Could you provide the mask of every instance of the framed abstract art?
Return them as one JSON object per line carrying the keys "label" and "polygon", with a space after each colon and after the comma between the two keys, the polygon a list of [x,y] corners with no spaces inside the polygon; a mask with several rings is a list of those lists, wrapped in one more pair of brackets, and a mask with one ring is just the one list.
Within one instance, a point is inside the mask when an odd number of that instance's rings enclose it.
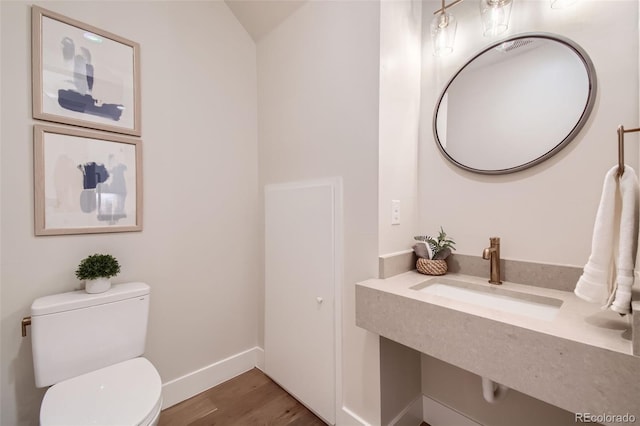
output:
{"label": "framed abstract art", "polygon": [[33,118],[136,136],[141,136],[140,73],[140,53],[139,44],[108,32],[37,6],[32,6],[32,56]]}
{"label": "framed abstract art", "polygon": [[34,133],[35,235],[80,234],[137,231],[142,231],[142,143],[140,139],[123,135],[109,134],[75,128],[64,128],[46,125],[35,125]]}

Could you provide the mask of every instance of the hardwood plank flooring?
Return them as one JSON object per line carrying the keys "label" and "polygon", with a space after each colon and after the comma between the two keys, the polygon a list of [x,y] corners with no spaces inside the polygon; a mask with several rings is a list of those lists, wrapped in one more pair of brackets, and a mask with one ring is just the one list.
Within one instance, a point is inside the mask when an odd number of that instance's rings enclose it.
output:
{"label": "hardwood plank flooring", "polygon": [[222,426],[226,425],[251,426],[322,426],[326,424],[259,370],[255,368],[247,372],[176,405],[162,411],[159,421],[159,426]]}

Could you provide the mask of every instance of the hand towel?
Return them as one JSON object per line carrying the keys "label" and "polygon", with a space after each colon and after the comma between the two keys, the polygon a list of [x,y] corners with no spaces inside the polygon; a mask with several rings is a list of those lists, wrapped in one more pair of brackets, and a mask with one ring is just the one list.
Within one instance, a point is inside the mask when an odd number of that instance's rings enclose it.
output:
{"label": "hand towel", "polygon": [[625,165],[624,173],[619,180],[619,191],[621,204],[619,230],[618,251],[616,261],[616,279],[612,290],[609,295],[606,306],[612,310],[621,314],[627,314],[631,312],[631,291],[634,281],[634,272],[638,243],[638,219],[639,188],[637,175],[631,167]]}
{"label": "hand towel", "polygon": [[613,246],[614,248],[616,221],[616,194],[618,187],[617,177],[618,167],[614,166],[605,176],[600,203],[598,207],[592,238],[591,254],[581,276],[578,281],[574,292],[577,296],[589,302],[603,304],[609,299],[610,290],[613,289],[615,276]]}
{"label": "hand towel", "polygon": [[618,166],[614,166],[606,175],[592,239],[592,252],[574,291],[576,295],[590,302],[603,304],[602,309],[608,308],[622,314],[630,313],[631,289],[634,282],[634,269],[638,252],[638,234],[639,190],[638,179],[634,170],[626,164],[624,174],[617,178]]}

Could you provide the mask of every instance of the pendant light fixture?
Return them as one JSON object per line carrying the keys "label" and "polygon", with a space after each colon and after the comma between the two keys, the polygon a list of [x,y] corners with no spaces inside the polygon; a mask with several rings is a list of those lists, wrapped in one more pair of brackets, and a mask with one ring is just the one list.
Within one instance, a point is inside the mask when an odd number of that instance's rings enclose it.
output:
{"label": "pendant light fixture", "polygon": [[434,56],[444,56],[449,54],[453,51],[453,47],[457,26],[457,22],[454,16],[445,10],[461,2],[463,0],[457,0],[448,5],[445,5],[445,0],[442,0],[442,7],[434,12],[434,17],[430,26]]}
{"label": "pendant light fixture", "polygon": [[512,4],[512,0],[480,0],[480,9],[483,28],[483,36],[492,37],[500,34],[506,31],[508,28],[509,21]]}

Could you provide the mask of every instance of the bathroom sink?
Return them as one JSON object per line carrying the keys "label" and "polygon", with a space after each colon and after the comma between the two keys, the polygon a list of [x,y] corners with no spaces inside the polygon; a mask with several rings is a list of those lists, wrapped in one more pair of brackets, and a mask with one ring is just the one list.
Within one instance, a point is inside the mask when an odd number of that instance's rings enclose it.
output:
{"label": "bathroom sink", "polygon": [[443,278],[435,278],[410,288],[417,291],[461,302],[514,314],[521,315],[536,319],[550,321],[554,319],[562,304],[562,300],[531,294],[518,292],[495,286],[482,285]]}

